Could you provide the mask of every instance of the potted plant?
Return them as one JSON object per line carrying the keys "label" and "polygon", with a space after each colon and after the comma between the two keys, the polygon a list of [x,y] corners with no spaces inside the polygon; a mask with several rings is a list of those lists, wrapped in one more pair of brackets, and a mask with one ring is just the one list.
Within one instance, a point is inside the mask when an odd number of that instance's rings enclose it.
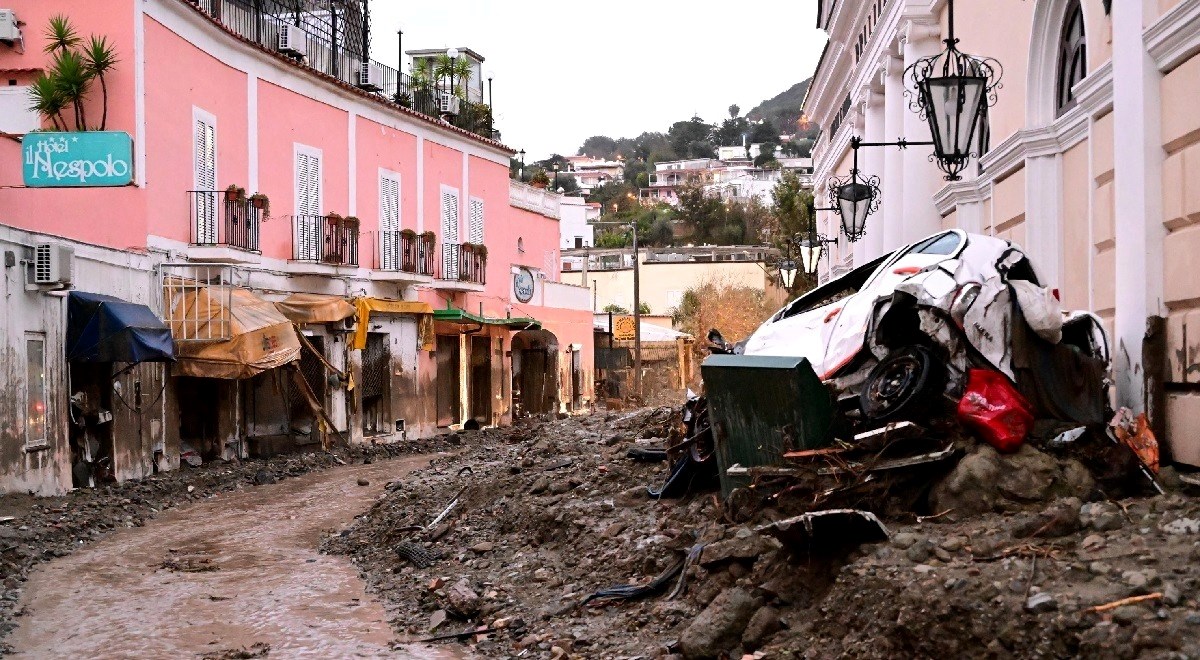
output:
{"label": "potted plant", "polygon": [[241,202],[246,200],[245,193],[245,189],[240,187],[235,184],[230,184],[225,190],[225,198],[226,202]]}
{"label": "potted plant", "polygon": [[416,238],[417,234],[414,229],[406,228],[400,230],[400,236],[406,239],[411,240]]}
{"label": "potted plant", "polygon": [[270,204],[269,199],[264,193],[256,193],[250,196],[249,200],[255,209],[262,211],[264,215],[270,216]]}
{"label": "potted plant", "polygon": [[550,185],[550,179],[544,170],[539,169],[533,173],[530,179],[530,183],[534,188],[545,189]]}

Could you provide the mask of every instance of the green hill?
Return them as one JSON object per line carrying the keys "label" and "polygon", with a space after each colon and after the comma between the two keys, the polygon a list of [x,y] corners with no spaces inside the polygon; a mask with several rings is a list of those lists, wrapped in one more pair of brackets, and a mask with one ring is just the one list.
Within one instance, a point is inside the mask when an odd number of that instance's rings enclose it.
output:
{"label": "green hill", "polygon": [[802,104],[811,82],[811,78],[794,85],[790,88],[773,98],[764,101],[748,113],[748,118],[753,121],[768,119],[783,132],[788,132],[788,127],[797,127],[801,114]]}

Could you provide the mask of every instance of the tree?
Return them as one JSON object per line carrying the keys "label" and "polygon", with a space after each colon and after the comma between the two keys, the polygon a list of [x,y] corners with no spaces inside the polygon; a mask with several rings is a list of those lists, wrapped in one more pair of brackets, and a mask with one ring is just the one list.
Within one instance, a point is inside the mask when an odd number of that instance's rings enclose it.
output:
{"label": "tree", "polygon": [[740,106],[735,103],[729,106],[728,110],[731,119],[737,119],[740,115],[741,110]]}
{"label": "tree", "polygon": [[806,236],[815,231],[814,204],[813,194],[803,187],[798,176],[793,172],[785,172],[772,191],[775,223],[769,230],[768,240],[778,247],[791,237],[797,235]]}
{"label": "tree", "polygon": [[605,136],[592,136],[585,140],[578,152],[579,155],[587,155],[592,157],[606,160],[610,160],[616,157],[618,145],[615,139]]}
{"label": "tree", "polygon": [[[603,308],[604,313],[627,315],[631,313],[628,308],[615,304],[609,304]],[[646,315],[652,313],[650,307],[647,302],[642,301],[639,305],[640,314]]]}
{"label": "tree", "polygon": [[711,157],[715,149],[712,145],[712,138],[715,127],[706,123],[698,116],[693,116],[690,120],[675,122],[668,131],[667,137],[671,147],[677,157],[686,158],[700,158]]}
{"label": "tree", "polygon": [[700,243],[711,243],[716,241],[726,222],[725,207],[720,198],[708,192],[699,181],[689,181],[682,186],[678,194],[679,200],[677,210],[681,222],[690,227],[693,239]]}
{"label": "tree", "polygon": [[745,118],[739,117],[735,117],[724,120],[720,128],[715,131],[714,138],[716,142],[719,146],[737,146],[742,144],[749,135],[751,131],[750,123]]}
{"label": "tree", "polygon": [[48,42],[43,51],[51,56],[50,66],[34,82],[30,89],[30,108],[50,120],[57,130],[68,130],[71,124],[63,113],[69,108],[73,111],[74,128],[81,131],[90,130],[86,113],[86,102],[94,81],[99,81],[102,92],[102,119],[97,128],[106,130],[108,107],[106,76],[113,71],[118,61],[114,47],[105,36],[91,35],[85,43],[66,16],[57,15],[51,18],[44,35]]}
{"label": "tree", "polygon": [[85,65],[98,80],[102,89],[103,107],[102,117],[99,130],[104,131],[107,125],[108,103],[108,94],[105,75],[113,70],[118,61],[115,53],[115,49],[105,36],[91,35],[82,53]]}

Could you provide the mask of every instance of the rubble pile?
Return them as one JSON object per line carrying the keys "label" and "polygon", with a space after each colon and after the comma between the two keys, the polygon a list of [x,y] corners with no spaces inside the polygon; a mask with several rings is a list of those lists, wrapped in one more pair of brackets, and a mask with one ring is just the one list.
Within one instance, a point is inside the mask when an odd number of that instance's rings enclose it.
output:
{"label": "rubble pile", "polygon": [[332,451],[278,456],[270,459],[233,462],[213,462],[194,468],[185,464],[177,471],[162,473],[146,479],[77,490],[65,496],[46,498],[10,494],[0,498],[0,580],[0,654],[5,648],[3,640],[15,626],[16,609],[24,579],[37,563],[66,555],[114,530],[143,525],[161,511],[207,498],[217,493],[267,484],[344,464],[368,462],[401,455],[454,447],[447,439],[386,445],[336,448]]}
{"label": "rubble pile", "polygon": [[351,528],[323,539],[323,550],[352,556],[388,608],[397,632],[407,639],[462,643],[486,657],[575,658],[664,657],[843,657],[1096,655],[1106,657],[1200,653],[1200,502],[1178,492],[1179,482],[1162,475],[1168,496],[1113,501],[1113,485],[1082,459],[1030,443],[1010,455],[960,437],[960,459],[929,479],[928,505],[881,514],[881,522],[789,519],[802,505],[737,489],[724,505],[717,493],[701,492],[673,500],[648,498],[647,487],[661,487],[667,464],[652,460],[680,419],[670,408],[613,413],[460,434],[465,450],[395,484]]}

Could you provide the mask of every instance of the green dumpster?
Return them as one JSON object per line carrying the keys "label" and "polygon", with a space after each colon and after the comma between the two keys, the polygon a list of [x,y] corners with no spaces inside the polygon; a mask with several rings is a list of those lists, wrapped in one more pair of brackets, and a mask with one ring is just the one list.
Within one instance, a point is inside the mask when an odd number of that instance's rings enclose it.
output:
{"label": "green dumpster", "polygon": [[725,473],[731,465],[750,467],[781,464],[784,453],[825,447],[832,443],[831,428],[833,408],[829,392],[819,379],[806,358],[769,356],[712,355],[703,362],[702,370],[716,445],[716,456],[723,498],[735,488],[749,485],[746,477],[730,477]]}

